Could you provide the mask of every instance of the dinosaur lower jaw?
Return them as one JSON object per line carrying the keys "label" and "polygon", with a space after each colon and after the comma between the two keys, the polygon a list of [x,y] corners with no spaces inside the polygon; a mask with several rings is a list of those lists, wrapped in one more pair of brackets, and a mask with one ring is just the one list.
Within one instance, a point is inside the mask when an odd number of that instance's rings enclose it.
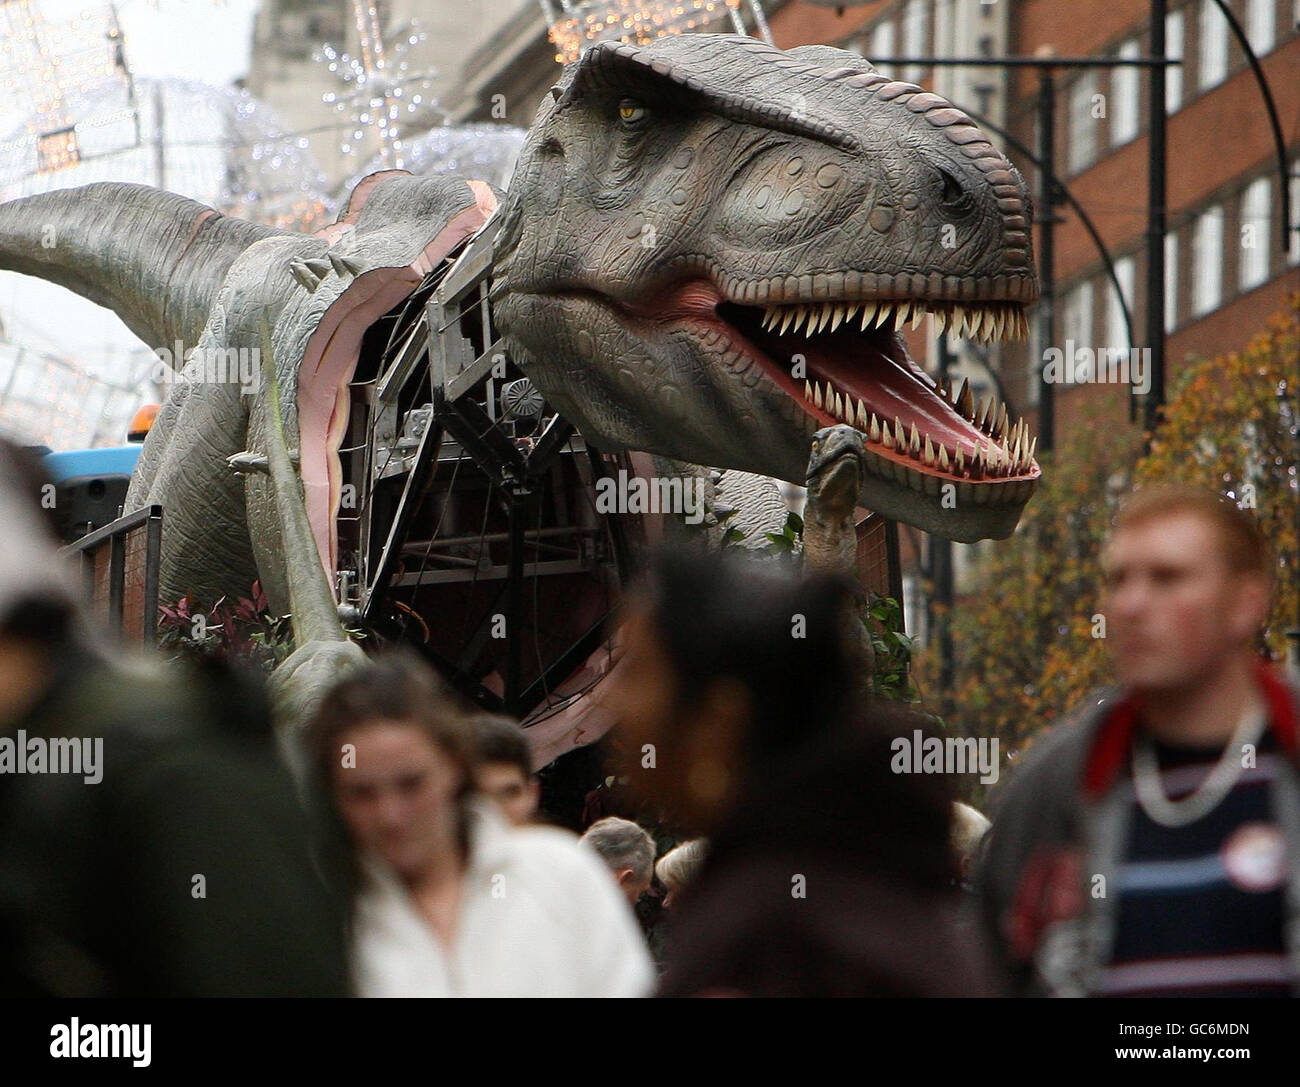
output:
{"label": "dinosaur lower jaw", "polygon": [[1012,424],[1005,411],[989,400],[978,410],[965,384],[955,396],[940,387],[910,358],[898,330],[907,319],[915,325],[928,309],[967,335],[1013,336],[1024,333],[1024,319],[1018,303],[959,304],[904,299],[759,308],[719,300],[704,320],[725,326],[729,341],[758,362],[765,377],[799,405],[817,428],[848,422],[866,436],[866,467],[872,474],[917,491],[931,492],[940,482],[955,482],[959,496],[990,505],[1023,503],[1041,474],[1032,454],[1035,444],[1022,420]]}

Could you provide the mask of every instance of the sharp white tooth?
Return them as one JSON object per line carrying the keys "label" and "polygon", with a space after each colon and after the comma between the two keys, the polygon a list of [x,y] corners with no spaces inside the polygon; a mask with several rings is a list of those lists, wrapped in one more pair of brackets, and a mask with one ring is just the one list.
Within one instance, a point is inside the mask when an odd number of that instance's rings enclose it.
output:
{"label": "sharp white tooth", "polygon": [[805,379],[805,395],[806,399],[811,401],[813,398],[813,393],[811,383]]}
{"label": "sharp white tooth", "polygon": [[779,335],[785,335],[796,316],[796,307],[790,306],[784,308],[784,312],[781,327],[779,331]]}
{"label": "sharp white tooth", "polygon": [[916,330],[925,316],[925,309],[918,303],[913,306],[910,326],[912,330]]}
{"label": "sharp white tooth", "polygon": [[938,465],[940,469],[946,472],[950,470],[950,462],[945,445],[940,444],[938,448]]}
{"label": "sharp white tooth", "polygon": [[1000,448],[1002,461],[1007,474],[1010,474],[1012,463],[1007,441],[1005,435],[1002,439]]}
{"label": "sharp white tooth", "polygon": [[844,321],[851,323],[861,307],[861,303],[849,303],[845,308],[845,312]]}
{"label": "sharp white tooth", "polygon": [[1031,441],[1028,452],[1028,460],[1031,466],[1032,465],[1036,451],[1037,437],[1035,436]]}
{"label": "sharp white tooth", "polygon": [[972,419],[974,410],[973,395],[970,389],[969,378],[963,380],[961,388],[953,402],[959,412],[967,419]]}
{"label": "sharp white tooth", "polygon": [[840,393],[837,390],[834,394],[834,415],[838,418],[844,418],[843,403]]}
{"label": "sharp white tooth", "polygon": [[764,330],[768,330],[773,319],[773,315],[771,309],[765,307],[764,311],[764,315],[761,321],[761,326]]}
{"label": "sharp white tooth", "polygon": [[869,424],[869,417],[863,400],[858,399],[855,421],[855,426],[862,431],[867,431]]}
{"label": "sharp white tooth", "polygon": [[921,450],[921,441],[919,433],[915,423],[913,422],[910,436],[909,448],[911,453],[918,454]]}
{"label": "sharp white tooth", "polygon": [[846,307],[842,304],[834,306],[830,324],[830,331],[835,331],[846,317]]}
{"label": "sharp white tooth", "polygon": [[893,319],[894,305],[892,302],[884,301],[879,304],[876,326],[879,329],[887,328]]}
{"label": "sharp white tooth", "polygon": [[937,334],[944,335],[946,332],[949,320],[949,315],[947,311],[940,309],[935,314]]}
{"label": "sharp white tooth", "polygon": [[1006,437],[1008,430],[1008,416],[1005,403],[1000,406],[997,423],[996,436],[1001,439]]}
{"label": "sharp white tooth", "polygon": [[959,337],[964,336],[965,328],[965,311],[964,307],[958,304],[954,304],[951,319],[953,334]]}
{"label": "sharp white tooth", "polygon": [[827,318],[826,307],[813,307],[811,310],[808,325],[808,335],[812,335],[820,331],[822,325]]}
{"label": "sharp white tooth", "polygon": [[927,466],[931,466],[935,463],[936,457],[933,445],[928,433],[925,438],[922,454],[923,461]]}
{"label": "sharp white tooth", "polygon": [[894,316],[894,331],[900,331],[906,322],[909,310],[908,304],[904,303],[897,306]]}
{"label": "sharp white tooth", "polygon": [[957,474],[961,475],[965,473],[966,458],[959,444],[955,449],[954,465]]}
{"label": "sharp white tooth", "polygon": [[1010,454],[1013,468],[1019,468],[1023,451],[1022,442],[1022,436],[1017,426],[1015,434],[1015,439],[1012,445]]}
{"label": "sharp white tooth", "polygon": [[898,446],[901,450],[906,451],[908,447],[908,440],[906,432],[903,427],[900,420],[896,415],[895,420],[895,440]]}
{"label": "sharp white tooth", "polygon": [[869,430],[869,437],[873,442],[877,442],[881,441],[881,430],[878,418],[873,412],[870,417]]}
{"label": "sharp white tooth", "polygon": [[820,382],[815,384],[814,389],[814,404],[819,409],[823,409],[824,407],[822,392]]}
{"label": "sharp white tooth", "polygon": [[1005,311],[1001,310],[997,313],[995,328],[995,336],[1000,341],[1004,339],[1007,326],[1007,315]]}
{"label": "sharp white tooth", "polygon": [[890,449],[894,448],[895,442],[888,423],[885,423],[881,428],[881,440],[886,448]]}
{"label": "sharp white tooth", "polygon": [[877,311],[877,304],[873,302],[868,302],[863,304],[860,328],[864,331],[873,324]]}

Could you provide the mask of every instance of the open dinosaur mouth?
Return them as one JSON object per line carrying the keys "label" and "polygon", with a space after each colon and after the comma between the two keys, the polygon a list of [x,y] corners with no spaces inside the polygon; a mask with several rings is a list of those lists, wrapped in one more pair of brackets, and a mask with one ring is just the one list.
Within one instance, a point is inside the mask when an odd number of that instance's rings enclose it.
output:
{"label": "open dinosaur mouth", "polygon": [[907,299],[879,299],[758,306],[719,301],[714,310],[740,348],[759,362],[765,376],[800,404],[817,428],[847,423],[866,435],[869,471],[919,491],[936,492],[940,481],[950,479],[977,501],[998,503],[1024,500],[1040,473],[1033,457],[1036,444],[1023,420],[1010,421],[1005,407],[988,397],[978,406],[966,382],[956,392],[936,384],[908,355],[899,332],[907,322],[915,329],[928,312],[935,315],[937,327],[980,340],[1022,338],[1028,331],[1021,303],[1011,301],[975,303]]}

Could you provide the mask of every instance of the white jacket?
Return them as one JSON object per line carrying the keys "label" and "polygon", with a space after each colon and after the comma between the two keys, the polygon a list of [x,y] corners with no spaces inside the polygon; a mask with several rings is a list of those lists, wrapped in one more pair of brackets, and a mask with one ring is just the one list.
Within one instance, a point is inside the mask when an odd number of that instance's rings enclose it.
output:
{"label": "white jacket", "polygon": [[642,934],[627,903],[602,863],[569,832],[549,827],[511,828],[489,800],[477,799],[469,804],[469,857],[453,933],[454,946],[449,952],[422,915],[396,873],[373,856],[363,859],[363,886],[355,915],[352,975],[361,996],[590,997],[649,995],[655,976]]}

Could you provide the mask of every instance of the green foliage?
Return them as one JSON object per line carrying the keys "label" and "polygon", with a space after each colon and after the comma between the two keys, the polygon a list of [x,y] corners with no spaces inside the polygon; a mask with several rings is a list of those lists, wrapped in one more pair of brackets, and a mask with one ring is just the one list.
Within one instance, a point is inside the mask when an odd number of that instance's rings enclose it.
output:
{"label": "green foliage", "polygon": [[[1277,657],[1297,609],[1296,462],[1295,375],[1300,364],[1293,311],[1277,315],[1243,351],[1191,364],[1178,378],[1148,455],[1143,456],[1140,432],[1097,414],[1069,427],[1053,454],[1041,457],[1044,479],[1011,539],[986,545],[971,588],[956,604],[951,615],[957,677],[948,721],[960,735],[997,737],[1012,757],[1040,731],[1077,706],[1089,691],[1111,680],[1104,639],[1096,636],[1094,617],[1102,611],[1100,553],[1118,503],[1135,483],[1182,482],[1211,487],[1242,501],[1249,497],[1278,556],[1278,592],[1266,642]],[[933,644],[916,658],[918,684],[929,696],[935,691],[939,663]]]}
{"label": "green foliage", "polygon": [[904,632],[902,606],[895,598],[874,593],[870,595],[862,617],[869,633],[873,656],[873,693],[883,699],[913,703],[919,701],[919,695],[910,675],[914,640]]}

